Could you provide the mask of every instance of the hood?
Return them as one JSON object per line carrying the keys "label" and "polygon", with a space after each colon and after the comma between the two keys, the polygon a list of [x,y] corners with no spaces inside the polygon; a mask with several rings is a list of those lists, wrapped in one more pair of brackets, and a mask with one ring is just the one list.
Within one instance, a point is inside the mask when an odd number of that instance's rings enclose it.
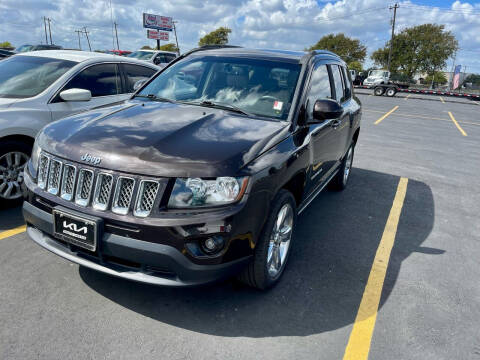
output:
{"label": "hood", "polygon": [[82,163],[81,157],[85,154],[101,159],[97,167],[150,176],[200,177],[235,176],[242,167],[288,135],[289,123],[254,119],[226,111],[191,105],[132,100],[116,106],[99,109],[64,119],[53,123],[44,128],[38,139],[41,148],[63,158]]}
{"label": "hood", "polygon": [[16,102],[20,100],[21,99],[15,98],[4,98],[0,97],[0,109],[5,109],[9,107]]}

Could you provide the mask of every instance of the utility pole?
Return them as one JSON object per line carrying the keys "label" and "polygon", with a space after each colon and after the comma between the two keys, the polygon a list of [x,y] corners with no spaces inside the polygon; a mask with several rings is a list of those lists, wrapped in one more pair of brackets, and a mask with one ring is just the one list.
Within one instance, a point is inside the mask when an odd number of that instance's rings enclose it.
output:
{"label": "utility pole", "polygon": [[160,50],[160,40],[159,39],[155,40],[157,41],[157,50]]}
{"label": "utility pole", "polygon": [[180,50],[179,48],[177,34],[176,30],[176,26],[175,24],[179,21],[173,21],[173,25],[176,42],[177,50],[178,55],[180,55]]}
{"label": "utility pole", "polygon": [[88,35],[87,29],[88,28],[84,27],[84,32],[86,36],[89,47],[89,50],[92,51],[91,48],[91,47]]}
{"label": "utility pole", "polygon": [[81,46],[80,33],[84,33],[83,32],[82,30],[75,30],[75,32],[76,32],[78,36],[78,40],[79,50],[81,50]]}
{"label": "utility pole", "polygon": [[392,29],[391,36],[389,53],[388,60],[387,69],[390,73],[391,60],[393,47],[394,35],[394,33],[396,17],[396,11],[399,7],[398,3],[394,3],[396,4],[392,7],[391,5],[389,8],[394,10],[392,25]]}
{"label": "utility pole", "polygon": [[118,36],[117,29],[117,25],[118,25],[115,21],[114,23],[115,29],[115,33],[117,45],[117,50],[120,50],[119,45]]}
{"label": "utility pole", "polygon": [[450,91],[452,90],[453,86],[453,79],[455,67],[455,64],[457,51],[455,51],[453,58],[452,68],[451,73],[450,82],[449,86],[450,84]]}
{"label": "utility pole", "polygon": [[51,19],[49,18],[46,19],[48,22],[49,35],[50,39],[50,44],[53,45],[51,31],[51,27],[50,22],[51,24]]}
{"label": "utility pole", "polygon": [[44,23],[45,35],[45,39],[47,45],[48,43],[47,33],[46,22],[46,18],[44,15],[43,19]]}

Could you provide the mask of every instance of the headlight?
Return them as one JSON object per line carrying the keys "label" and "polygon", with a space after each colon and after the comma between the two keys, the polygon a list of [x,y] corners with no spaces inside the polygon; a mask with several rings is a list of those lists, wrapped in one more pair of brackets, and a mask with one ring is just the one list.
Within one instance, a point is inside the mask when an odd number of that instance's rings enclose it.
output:
{"label": "headlight", "polygon": [[38,141],[35,141],[31,155],[32,166],[35,171],[35,173],[38,169],[38,161],[40,156],[41,150],[40,146],[38,145]]}
{"label": "headlight", "polygon": [[246,189],[248,182],[248,177],[237,178],[231,177],[220,177],[213,180],[208,180],[197,178],[177,179],[170,197],[168,205],[171,208],[206,207],[224,205],[233,203],[241,199]]}

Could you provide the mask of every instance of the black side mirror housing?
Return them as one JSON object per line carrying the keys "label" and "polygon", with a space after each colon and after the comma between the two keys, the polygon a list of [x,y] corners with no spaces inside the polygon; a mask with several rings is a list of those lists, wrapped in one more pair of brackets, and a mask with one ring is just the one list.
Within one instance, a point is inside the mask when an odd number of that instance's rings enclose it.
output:
{"label": "black side mirror housing", "polygon": [[341,105],[336,101],[332,99],[321,99],[316,101],[313,108],[313,112],[312,117],[315,122],[322,122],[326,120],[333,119],[340,117],[343,113],[343,109]]}

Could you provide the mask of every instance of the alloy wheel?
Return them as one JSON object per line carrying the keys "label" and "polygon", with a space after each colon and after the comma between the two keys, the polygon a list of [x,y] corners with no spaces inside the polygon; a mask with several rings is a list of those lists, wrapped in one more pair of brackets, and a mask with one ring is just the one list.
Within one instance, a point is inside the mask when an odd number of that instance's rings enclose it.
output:
{"label": "alloy wheel", "polygon": [[267,270],[270,277],[273,278],[277,277],[286,261],[290,245],[291,237],[292,237],[294,213],[291,205],[288,203],[283,205],[278,213],[271,235],[267,255]]}
{"label": "alloy wheel", "polygon": [[23,174],[24,168],[29,158],[25,153],[17,151],[14,151],[3,154],[0,158],[0,198],[8,200],[12,200],[20,198],[22,194],[21,184],[23,183]]}
{"label": "alloy wheel", "polygon": [[346,184],[348,180],[349,174],[350,174],[353,157],[353,151],[351,146],[350,149],[348,151],[347,156],[345,162],[344,172],[343,177],[343,183]]}

